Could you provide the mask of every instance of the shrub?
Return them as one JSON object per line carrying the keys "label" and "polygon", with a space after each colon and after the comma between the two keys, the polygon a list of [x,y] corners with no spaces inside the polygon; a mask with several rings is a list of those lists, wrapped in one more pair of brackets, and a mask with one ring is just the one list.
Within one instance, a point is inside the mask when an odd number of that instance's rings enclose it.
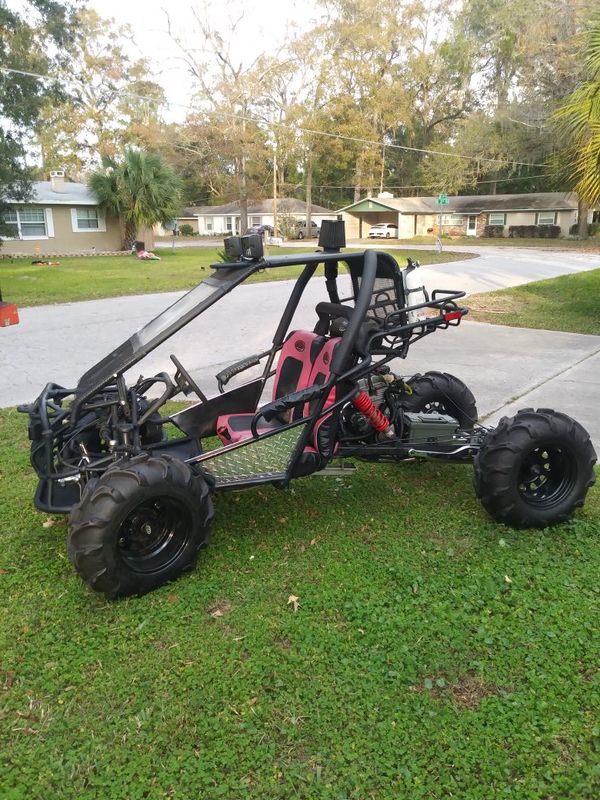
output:
{"label": "shrub", "polygon": [[[590,223],[588,226],[588,236],[596,236],[600,231],[600,223],[596,222],[597,223]],[[569,234],[577,236],[579,234],[578,223],[576,223],[569,227]]]}
{"label": "shrub", "polygon": [[185,237],[194,236],[195,234],[194,228],[190,224],[184,223],[186,224],[181,225],[179,229],[181,235]]}
{"label": "shrub", "polygon": [[279,234],[288,239],[296,237],[296,233],[298,229],[298,221],[296,217],[290,214],[283,213],[278,216],[278,230]]}
{"label": "shrub", "polygon": [[559,238],[562,229],[557,225],[518,225],[518,226],[509,226],[509,237],[514,238]]}
{"label": "shrub", "polygon": [[484,229],[484,237],[495,238],[502,237],[504,234],[504,226],[500,225],[486,225]]}

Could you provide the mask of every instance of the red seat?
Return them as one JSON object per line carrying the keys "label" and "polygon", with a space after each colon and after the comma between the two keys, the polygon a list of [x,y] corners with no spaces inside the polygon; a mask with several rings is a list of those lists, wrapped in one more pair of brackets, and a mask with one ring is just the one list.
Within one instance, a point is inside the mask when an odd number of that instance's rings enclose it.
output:
{"label": "red seat", "polygon": [[[311,331],[300,330],[291,333],[283,345],[277,365],[273,388],[273,399],[277,399],[298,389],[311,385],[310,377],[313,365],[327,339]],[[223,415],[217,419],[217,433],[224,444],[233,444],[251,436],[250,427],[254,412]],[[286,423],[276,421],[268,423],[261,419],[258,428],[259,433],[271,430]],[[301,409],[298,409],[297,417],[301,414]]]}

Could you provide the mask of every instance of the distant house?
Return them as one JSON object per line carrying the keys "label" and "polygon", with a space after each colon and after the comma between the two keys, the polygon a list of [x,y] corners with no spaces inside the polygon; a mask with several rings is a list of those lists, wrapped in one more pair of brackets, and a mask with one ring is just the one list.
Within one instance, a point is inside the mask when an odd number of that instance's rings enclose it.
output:
{"label": "distant house", "polygon": [[[240,229],[240,202],[236,202],[215,206],[198,206],[187,208],[177,220],[178,225],[188,224],[192,226],[195,232],[201,235],[213,235],[218,236],[243,233]],[[265,200],[248,202],[248,226],[259,225],[268,225],[273,226],[274,216],[274,199]],[[277,198],[277,214],[295,217],[300,221],[306,218],[306,202],[293,198]],[[313,221],[319,226],[323,219],[337,219],[337,213],[318,205],[311,205],[311,213]]]}
{"label": "distant house", "polygon": [[[118,218],[106,214],[99,207],[96,198],[85,184],[65,181],[63,171],[51,172],[51,181],[34,182],[32,199],[26,202],[13,202],[12,210],[5,214],[5,221],[12,228],[13,236],[3,236],[0,255],[64,255],[119,251],[122,246],[122,226]],[[146,247],[152,247],[152,231],[145,230],[137,235],[145,241]]]}
{"label": "distant house", "polygon": [[436,204],[437,197],[394,197],[388,193],[383,193],[376,198],[367,198],[342,208],[338,212],[345,221],[347,238],[362,238],[367,236],[372,225],[383,222],[398,225],[398,238],[411,238],[437,232],[440,210],[442,214],[442,232],[454,236],[483,236],[486,226],[498,226],[503,228],[503,235],[508,236],[510,226],[559,226],[562,237],[568,235],[571,227],[577,222],[578,199],[574,193],[556,192],[546,193],[448,196],[448,206]]}

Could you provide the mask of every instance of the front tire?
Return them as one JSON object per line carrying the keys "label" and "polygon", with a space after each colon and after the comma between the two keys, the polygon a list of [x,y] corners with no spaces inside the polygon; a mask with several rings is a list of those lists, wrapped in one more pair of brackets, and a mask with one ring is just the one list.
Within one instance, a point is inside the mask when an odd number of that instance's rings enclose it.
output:
{"label": "front tire", "polygon": [[144,454],[110,468],[98,479],[89,483],[83,491],[81,500],[72,510],[69,519],[68,554],[78,573],[94,591],[102,592],[110,599],[123,596],[144,594],[192,569],[199,550],[208,544],[213,508],[207,484],[202,478],[194,476],[186,464],[170,456],[152,457]]}
{"label": "front tire", "polygon": [[299,230],[297,239],[300,240],[304,239],[304,235],[301,230],[300,232]]}
{"label": "front tire", "polygon": [[415,375],[406,382],[412,390],[412,394],[405,398],[402,403],[404,410],[411,412],[432,412],[450,415],[457,420],[461,429],[466,430],[472,430],[478,419],[478,415],[475,398],[467,386],[458,378],[450,374],[435,371],[431,371],[421,375]]}
{"label": "front tire", "polygon": [[596,455],[588,433],[581,425],[567,415],[548,409],[525,409],[512,418],[502,418],[496,429],[488,433],[474,461],[474,485],[476,493],[487,512],[496,520],[516,528],[540,528],[566,521],[576,508],[583,506],[588,488],[595,482],[594,466]]}

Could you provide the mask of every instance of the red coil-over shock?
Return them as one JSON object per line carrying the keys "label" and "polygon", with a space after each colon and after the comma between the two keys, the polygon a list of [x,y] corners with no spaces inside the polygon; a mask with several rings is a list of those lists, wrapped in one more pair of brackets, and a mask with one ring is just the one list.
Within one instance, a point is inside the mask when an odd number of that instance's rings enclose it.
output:
{"label": "red coil-over shock", "polygon": [[377,407],[368,395],[364,391],[360,391],[351,401],[356,409],[362,413],[373,427],[380,433],[384,433],[388,438],[393,438],[394,434],[388,419]]}

